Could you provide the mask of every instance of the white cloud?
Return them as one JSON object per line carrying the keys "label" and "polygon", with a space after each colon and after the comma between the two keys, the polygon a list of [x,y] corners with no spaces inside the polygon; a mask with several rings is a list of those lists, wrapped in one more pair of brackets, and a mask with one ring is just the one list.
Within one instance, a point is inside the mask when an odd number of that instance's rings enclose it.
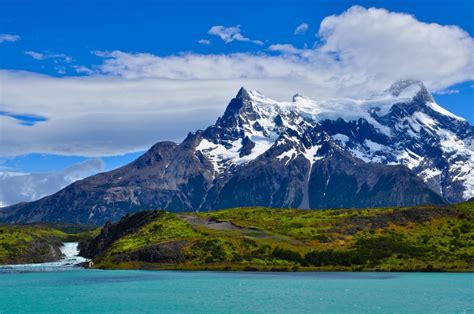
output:
{"label": "white cloud", "polygon": [[210,45],[211,43],[211,41],[207,39],[202,39],[198,40],[198,43],[204,45]]}
{"label": "white cloud", "polygon": [[456,94],[460,93],[460,91],[456,89],[445,89],[443,90],[439,90],[435,92],[436,94],[441,95]]}
{"label": "white cloud", "polygon": [[36,60],[42,60],[46,59],[46,56],[43,54],[38,52],[32,51],[25,51],[24,53],[29,56]]}
{"label": "white cloud", "polygon": [[32,51],[25,51],[24,53],[29,56],[36,60],[56,59],[60,59],[66,62],[67,63],[71,63],[73,60],[73,58],[67,55],[63,54],[54,54],[46,53],[48,54]]}
{"label": "white cloud", "polygon": [[130,79],[153,78],[179,80],[219,80],[226,79],[230,80],[251,79],[283,79],[290,76],[296,72],[310,79],[310,71],[304,69],[309,61],[297,56],[293,57],[281,56],[271,56],[263,54],[236,53],[230,54],[198,54],[188,53],[163,57],[147,53],[128,53],[120,51],[95,53],[105,58],[103,64],[99,67],[100,73],[111,76],[116,76]]}
{"label": "white cloud", "polygon": [[290,44],[274,44],[267,48],[271,51],[274,51],[289,54],[300,54],[301,52],[301,50],[297,48]]}
{"label": "white cloud", "polygon": [[237,41],[250,42],[254,43],[258,45],[263,45],[263,42],[259,40],[253,40],[249,38],[244,36],[241,34],[240,25],[235,26],[231,27],[227,27],[219,25],[218,25],[211,27],[208,32],[208,34],[213,35],[215,35],[221,38],[225,43],[229,43],[233,41]]}
{"label": "white cloud", "polygon": [[[322,43],[313,49],[299,49],[287,44],[272,45],[269,49],[280,54],[253,53],[203,54],[186,53],[162,57],[147,53],[129,53],[118,51],[95,53],[103,58],[103,63],[89,69],[85,76],[57,78],[21,71],[0,71],[1,110],[16,113],[35,114],[49,119],[31,126],[22,125],[12,117],[0,116],[0,155],[15,155],[34,152],[95,156],[112,155],[146,149],[158,140],[181,140],[186,133],[213,123],[240,86],[259,89],[265,94],[278,100],[288,100],[297,92],[315,99],[334,97],[363,97],[386,88],[395,80],[406,78],[421,79],[432,90],[444,90],[457,83],[472,80],[473,67],[472,58],[474,47],[473,39],[464,31],[457,27],[423,23],[409,15],[382,10],[353,7],[342,14],[325,18],[318,32]],[[238,40],[229,35],[222,40]]]}
{"label": "white cloud", "polygon": [[7,42],[14,42],[19,40],[22,38],[18,35],[8,34],[0,34],[0,43]]}
{"label": "white cloud", "polygon": [[74,65],[70,66],[78,73],[83,74],[93,74],[94,72],[93,70],[85,66],[79,65]]}
{"label": "white cloud", "polygon": [[55,67],[55,69],[57,73],[62,75],[66,74],[66,68],[59,66],[60,67]]}
{"label": "white cloud", "polygon": [[474,71],[473,63],[474,49],[473,38],[466,32],[456,26],[445,26],[434,23],[424,23],[419,21],[412,15],[390,12],[384,9],[372,8],[368,9],[358,6],[354,6],[342,14],[327,17],[322,21],[318,34],[325,41],[319,49],[320,53],[332,53],[336,55],[340,66],[361,76],[379,78],[395,77],[404,78],[408,77],[427,81],[432,88],[439,89],[463,81],[473,79]]}
{"label": "white cloud", "polygon": [[297,35],[301,35],[305,34],[309,27],[310,26],[306,23],[304,23],[300,24],[294,31],[294,34]]}
{"label": "white cloud", "polygon": [[104,166],[102,160],[98,159],[91,159],[74,165],[59,172],[43,173],[28,173],[6,172],[0,172],[0,207],[26,201],[32,201],[53,193],[75,181],[99,172],[103,170]]}

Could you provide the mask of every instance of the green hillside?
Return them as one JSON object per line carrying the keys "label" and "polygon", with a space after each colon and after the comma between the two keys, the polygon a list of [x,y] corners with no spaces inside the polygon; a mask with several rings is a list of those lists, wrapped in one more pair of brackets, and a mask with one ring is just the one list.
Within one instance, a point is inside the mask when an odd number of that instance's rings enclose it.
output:
{"label": "green hillside", "polygon": [[149,211],[127,216],[118,223],[106,225],[99,236],[82,244],[82,255],[93,258],[97,268],[160,269],[264,270],[295,270],[418,271],[474,271],[474,201],[455,205],[353,210],[308,210],[278,209],[258,207],[250,208],[235,208],[205,213],[174,214],[163,211]]}

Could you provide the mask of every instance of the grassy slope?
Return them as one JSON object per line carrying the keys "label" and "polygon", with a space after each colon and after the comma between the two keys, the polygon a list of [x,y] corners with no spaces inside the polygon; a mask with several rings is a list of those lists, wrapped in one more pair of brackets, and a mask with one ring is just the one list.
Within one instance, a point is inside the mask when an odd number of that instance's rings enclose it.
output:
{"label": "grassy slope", "polygon": [[[71,226],[69,226],[65,229],[63,225],[0,225],[0,264],[8,264],[33,263],[49,261],[52,257],[47,255],[51,253],[51,247],[56,248],[64,242],[72,242],[81,241],[96,236],[99,230],[97,228],[93,229],[90,226],[84,227],[79,226],[70,230]],[[75,233],[66,233],[65,231],[70,232]]]}
{"label": "grassy slope", "polygon": [[[322,210],[314,211],[262,208],[236,208],[212,212],[186,215],[199,217],[201,221],[230,222],[236,227],[217,230],[205,224],[190,224],[175,214],[163,212],[160,217],[142,227],[138,231],[120,238],[95,258],[96,266],[104,268],[198,269],[269,270],[369,270],[404,271],[425,270],[474,271],[474,201],[451,206],[437,207],[386,208],[359,210]],[[148,247],[179,242],[186,244],[180,250],[184,258],[172,263],[145,263],[138,252]]]}

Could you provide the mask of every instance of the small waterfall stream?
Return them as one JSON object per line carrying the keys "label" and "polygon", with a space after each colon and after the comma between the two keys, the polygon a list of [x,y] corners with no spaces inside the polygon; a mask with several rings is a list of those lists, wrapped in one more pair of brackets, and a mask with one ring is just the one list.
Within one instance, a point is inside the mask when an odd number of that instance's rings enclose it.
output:
{"label": "small waterfall stream", "polygon": [[64,255],[63,259],[58,262],[58,263],[62,263],[65,265],[76,265],[87,261],[89,260],[85,258],[78,255],[79,253],[79,249],[78,247],[79,243],[75,242],[65,242],[61,248],[60,249],[63,255]]}
{"label": "small waterfall stream", "polygon": [[66,242],[59,248],[64,256],[61,260],[54,262],[41,263],[27,264],[5,265],[0,265],[0,272],[40,272],[57,271],[61,271],[65,270],[72,269],[81,263],[88,261],[88,259],[77,255],[79,254],[78,243],[76,242]]}

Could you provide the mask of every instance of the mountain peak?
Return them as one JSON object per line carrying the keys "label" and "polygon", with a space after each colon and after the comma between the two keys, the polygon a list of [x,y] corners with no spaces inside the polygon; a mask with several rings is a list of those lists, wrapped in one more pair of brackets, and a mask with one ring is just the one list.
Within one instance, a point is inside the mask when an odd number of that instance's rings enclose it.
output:
{"label": "mountain peak", "polygon": [[226,109],[223,116],[222,115],[222,120],[227,120],[237,114],[238,114],[241,109],[251,100],[251,96],[248,90],[243,87],[241,87],[238,92],[236,96],[231,100]]}
{"label": "mountain peak", "polygon": [[306,97],[298,93],[297,93],[293,95],[292,100],[293,102],[297,102],[299,98],[300,99],[305,99]]}
{"label": "mountain peak", "polygon": [[236,96],[237,99],[248,100],[254,100],[258,101],[267,98],[262,93],[255,89],[251,89],[249,90],[243,87],[241,87],[238,92]]}
{"label": "mountain peak", "polygon": [[433,102],[434,100],[432,96],[425,86],[423,82],[419,80],[414,80],[409,79],[405,80],[399,80],[393,83],[388,90],[392,96],[399,97],[408,97],[417,98],[422,101]]}
{"label": "mountain peak", "polygon": [[425,88],[423,82],[419,80],[414,80],[408,79],[406,80],[399,80],[395,82],[390,86],[389,90],[393,96],[398,97],[402,92],[408,88],[413,87],[421,89]]}
{"label": "mountain peak", "polygon": [[235,98],[242,99],[249,99],[250,97],[250,95],[248,91],[245,87],[241,87],[238,92]]}
{"label": "mountain peak", "polygon": [[[261,93],[255,90],[248,90],[241,86],[236,96],[231,100],[226,109],[222,117],[218,119],[217,124],[222,127],[236,131],[241,130],[243,123],[248,120],[254,122],[259,118],[259,114],[257,113],[256,104],[266,99]],[[237,136],[237,134],[233,134],[233,136]]]}

